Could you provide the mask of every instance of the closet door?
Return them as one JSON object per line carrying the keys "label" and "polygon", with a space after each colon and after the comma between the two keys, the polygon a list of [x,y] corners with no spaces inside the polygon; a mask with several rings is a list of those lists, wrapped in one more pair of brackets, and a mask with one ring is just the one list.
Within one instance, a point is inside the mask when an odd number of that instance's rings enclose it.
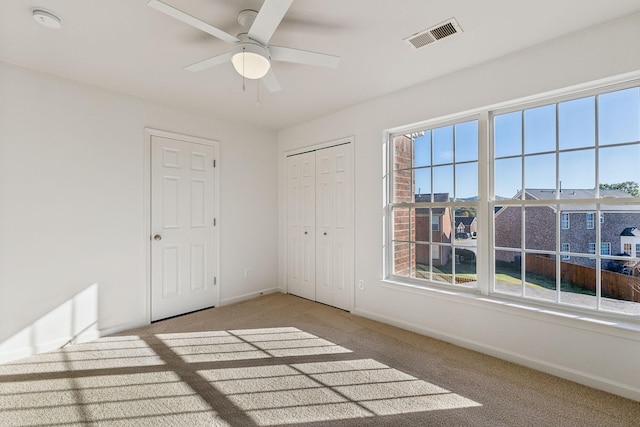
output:
{"label": "closet door", "polygon": [[316,299],[315,273],[316,251],[315,233],[316,229],[315,211],[316,207],[315,193],[316,165],[314,152],[287,157],[287,285],[289,293],[313,300]]}
{"label": "closet door", "polygon": [[316,150],[316,301],[347,310],[352,309],[354,248],[353,239],[353,196],[352,143]]}

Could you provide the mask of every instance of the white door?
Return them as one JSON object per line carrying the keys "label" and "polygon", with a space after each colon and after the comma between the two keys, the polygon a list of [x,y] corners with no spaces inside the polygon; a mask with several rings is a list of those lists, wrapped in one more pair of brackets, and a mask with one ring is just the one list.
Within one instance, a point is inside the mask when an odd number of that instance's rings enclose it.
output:
{"label": "white door", "polygon": [[316,301],[347,310],[351,309],[354,289],[353,270],[354,256],[353,235],[353,195],[352,144],[345,144],[316,151],[316,290]]}
{"label": "white door", "polygon": [[287,157],[287,245],[288,255],[287,276],[288,292],[308,299],[315,300],[315,228],[315,152]]}
{"label": "white door", "polygon": [[151,321],[157,320],[217,305],[218,292],[215,283],[217,254],[214,223],[215,201],[214,146],[171,139],[153,135],[151,142]]}

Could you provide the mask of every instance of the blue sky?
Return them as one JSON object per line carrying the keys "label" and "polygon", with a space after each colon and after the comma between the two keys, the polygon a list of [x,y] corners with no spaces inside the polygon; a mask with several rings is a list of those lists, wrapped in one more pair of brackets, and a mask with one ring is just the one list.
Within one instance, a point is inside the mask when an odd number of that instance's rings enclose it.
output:
{"label": "blue sky", "polygon": [[[587,97],[500,115],[494,117],[495,153],[495,192],[497,196],[512,197],[522,188],[522,167],[524,162],[526,188],[555,188],[557,178],[561,181],[563,188],[596,188],[596,134],[598,141],[599,183],[615,183],[627,181],[640,182],[640,144],[630,145],[615,145],[640,141],[640,88],[632,88],[599,95]],[[433,165],[433,191],[454,194],[454,180],[456,197],[463,198],[477,196],[477,145],[478,125],[476,120],[434,129],[415,139],[414,152],[415,167]],[[416,192],[431,193],[431,173],[428,169],[416,170]],[[556,177],[556,138],[560,152],[558,157],[560,177]],[[598,117],[596,121],[596,104]]]}

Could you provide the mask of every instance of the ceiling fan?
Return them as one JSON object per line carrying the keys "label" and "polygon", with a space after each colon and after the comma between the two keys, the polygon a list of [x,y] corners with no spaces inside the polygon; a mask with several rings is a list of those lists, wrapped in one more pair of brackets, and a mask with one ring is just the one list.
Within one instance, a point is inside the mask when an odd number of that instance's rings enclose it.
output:
{"label": "ceiling fan", "polygon": [[198,62],[184,68],[194,72],[228,62],[231,62],[238,73],[247,79],[261,79],[268,91],[273,92],[279,91],[281,87],[271,67],[271,61],[280,61],[333,68],[337,68],[340,58],[336,56],[292,48],[269,45],[269,41],[294,0],[265,0],[259,12],[252,10],[244,10],[239,13],[238,23],[247,31],[234,36],[159,0],[149,0],[147,5],[165,14],[203,31],[232,45],[231,51]]}

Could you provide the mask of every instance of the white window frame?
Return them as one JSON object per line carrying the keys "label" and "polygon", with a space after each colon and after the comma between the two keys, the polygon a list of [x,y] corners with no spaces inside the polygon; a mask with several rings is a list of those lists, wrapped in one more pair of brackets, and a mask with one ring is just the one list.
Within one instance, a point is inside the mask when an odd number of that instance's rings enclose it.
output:
{"label": "white window frame", "polygon": [[[571,252],[570,245],[570,243],[561,243],[561,247],[560,252]],[[561,258],[562,260],[567,261],[565,260],[569,260],[572,258],[568,255],[562,255]]]}
{"label": "white window frame", "polygon": [[611,243],[609,242],[601,242],[600,245],[600,255],[607,255],[605,256],[611,255]]}
{"label": "white window frame", "polygon": [[570,218],[568,213],[561,213],[561,229],[568,230],[566,229],[570,229]]}
{"label": "white window frame", "polygon": [[[493,219],[497,207],[511,205],[523,207],[536,204],[522,198],[517,201],[493,199],[494,190],[493,175],[493,118],[496,114],[511,111],[516,111],[590,96],[594,96],[633,87],[640,87],[640,73],[634,76],[637,80],[620,80],[617,84],[610,82],[583,86],[578,89],[569,89],[552,94],[532,97],[524,101],[516,101],[493,107],[482,108],[470,112],[443,117],[407,127],[391,129],[385,132],[385,163],[386,171],[384,176],[386,192],[385,215],[386,242],[385,253],[389,254],[392,240],[391,231],[392,224],[390,196],[393,192],[392,182],[393,156],[391,136],[400,132],[409,132],[427,127],[432,128],[444,125],[446,121],[466,121],[473,115],[478,115],[479,144],[478,151],[479,158],[478,177],[477,227],[479,236],[477,260],[478,292],[491,298],[495,295],[493,280],[495,272],[494,247],[493,240],[495,233]],[[600,252],[596,254],[595,246],[602,246],[600,239],[601,226],[604,222],[604,215],[602,211],[606,210],[606,203],[613,203],[597,197],[587,202],[596,206],[595,213],[600,216],[598,223],[594,225],[596,241],[588,246],[594,245],[589,258],[596,260],[596,265],[603,265]],[[393,277],[393,257],[385,256],[384,277],[392,285],[414,285],[410,279]],[[551,306],[560,310],[567,308],[559,298],[556,302],[546,301],[534,301],[523,296],[515,296],[500,294],[499,298],[512,299],[534,305]],[[636,318],[640,320],[640,316],[630,315],[623,312],[602,312],[600,306],[600,299],[595,309],[587,307],[569,307],[569,311],[577,311],[609,317],[610,315]],[[567,255],[561,255],[560,219],[558,214],[556,229],[556,249],[548,254],[556,256],[556,260]],[[559,212],[562,203],[558,201],[544,204]],[[563,201],[562,205],[575,205],[574,209],[587,203],[583,200],[575,203]],[[521,248],[507,248],[511,252],[525,251],[524,241]],[[640,206],[640,197],[629,203]],[[433,245],[430,250],[437,250],[441,246]],[[556,149],[556,156],[563,151]],[[476,291],[468,289],[460,289],[464,291]],[[601,298],[598,289],[597,298]],[[483,235],[489,238],[481,239]],[[607,247],[610,253],[610,243]],[[486,157],[487,163],[482,162]]]}
{"label": "white window frame", "polygon": [[585,214],[586,224],[586,229],[595,229],[595,214],[590,212],[588,212]]}

